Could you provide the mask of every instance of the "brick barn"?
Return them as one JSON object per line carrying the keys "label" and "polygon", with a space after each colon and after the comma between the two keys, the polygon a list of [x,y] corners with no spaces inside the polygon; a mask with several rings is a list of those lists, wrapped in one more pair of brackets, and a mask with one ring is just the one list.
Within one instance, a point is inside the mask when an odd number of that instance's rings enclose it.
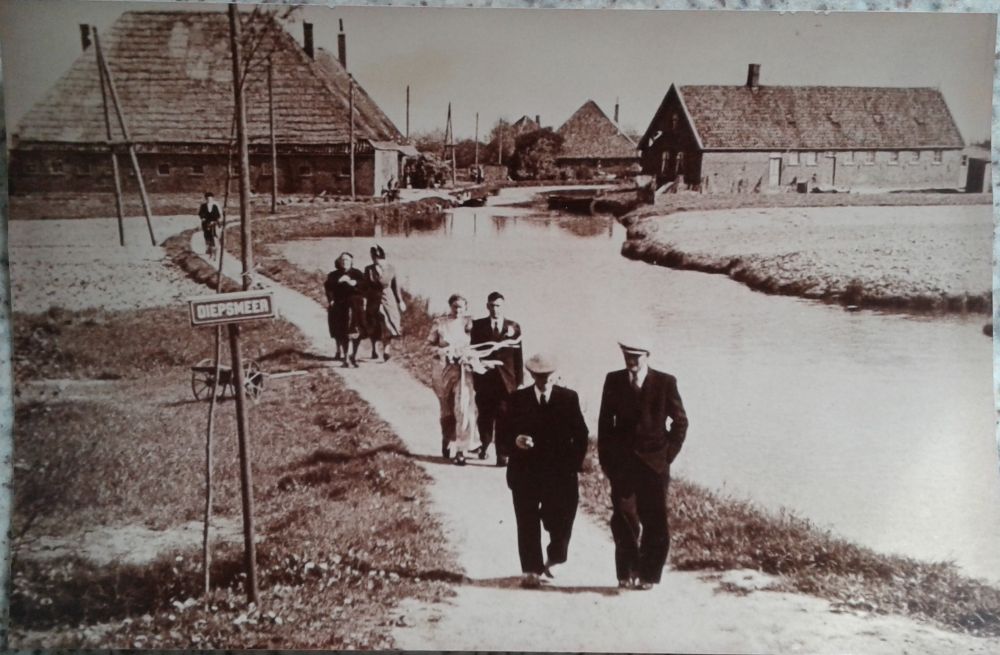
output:
{"label": "brick barn", "polygon": [[750,64],[745,86],[671,86],[639,144],[643,173],[655,176],[658,186],[676,181],[679,187],[726,193],[777,191],[804,188],[868,189],[874,190],[954,188],[964,185],[963,140],[940,91],[929,88],[790,86],[759,85],[760,65]]}
{"label": "brick barn", "polygon": [[[123,108],[148,192],[200,192],[209,188],[219,195],[225,183],[233,116],[232,77],[227,13],[211,11],[138,11],[123,13],[101,41]],[[266,194],[271,188],[271,155],[267,77],[268,57],[273,61],[273,98],[279,193],[350,193],[349,86],[344,33],[339,34],[339,58],[313,46],[311,24],[305,24],[302,47],[272,16],[242,13],[244,41],[258,43],[247,66],[246,101],[253,191]],[[96,55],[87,30],[81,29],[83,52],[65,74],[22,119],[13,134],[10,181],[13,194],[50,191],[113,191]],[[413,147],[400,145],[404,137],[361,86],[355,83],[355,141],[356,191],[362,195],[379,195],[391,176],[399,179],[400,161]],[[111,116],[125,190],[137,188],[113,110]]]}
{"label": "brick barn", "polygon": [[616,117],[613,121],[593,100],[589,100],[558,128],[557,132],[563,139],[563,144],[555,163],[559,168],[574,169],[581,167],[621,174],[629,172],[629,168],[637,163],[638,159],[635,142],[621,130],[617,122],[617,105],[615,113]]}

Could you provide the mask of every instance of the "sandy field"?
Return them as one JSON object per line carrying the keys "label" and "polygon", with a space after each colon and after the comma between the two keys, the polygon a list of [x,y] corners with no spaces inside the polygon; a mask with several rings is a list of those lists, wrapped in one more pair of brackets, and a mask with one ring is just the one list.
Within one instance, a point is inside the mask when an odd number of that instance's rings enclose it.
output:
{"label": "sandy field", "polygon": [[639,259],[658,259],[670,252],[683,256],[684,266],[724,272],[765,290],[790,290],[795,294],[819,299],[843,295],[850,287],[870,300],[914,302],[968,298],[971,304],[989,300],[991,285],[992,208],[988,205],[948,206],[816,207],[756,208],[685,212],[639,219],[629,234],[646,243],[631,245]]}
{"label": "sandy field", "polygon": [[[10,221],[9,226],[9,248],[12,308],[15,313],[43,312],[54,305],[74,311],[95,307],[116,310],[134,309],[182,303],[187,296],[204,294],[204,288],[188,279],[175,268],[167,266],[162,246],[152,246],[144,218],[128,218],[125,223],[125,248],[119,245],[117,221],[112,219]],[[154,217],[154,229],[159,241],[183,229],[197,226],[196,218],[189,216]]]}

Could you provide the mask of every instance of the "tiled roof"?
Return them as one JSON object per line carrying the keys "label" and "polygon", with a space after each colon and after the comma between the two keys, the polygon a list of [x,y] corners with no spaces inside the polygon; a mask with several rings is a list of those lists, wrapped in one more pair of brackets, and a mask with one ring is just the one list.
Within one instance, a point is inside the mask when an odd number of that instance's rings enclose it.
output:
{"label": "tiled roof", "polygon": [[[226,143],[229,138],[233,116],[232,81],[228,18],[224,11],[138,11],[122,13],[102,42],[133,140],[139,143]],[[276,135],[278,143],[319,145],[348,142],[347,89],[340,89],[340,78],[307,56],[294,38],[269,18],[258,15],[251,25],[248,13],[242,13],[244,36],[272,25],[251,59],[246,84],[247,121],[251,143],[268,139],[267,56],[272,56]],[[105,131],[95,50],[92,45],[21,121],[17,131],[18,140],[81,143],[105,142]],[[356,93],[359,115],[355,137],[394,140],[400,134],[363,91]],[[117,139],[123,138],[112,113],[112,125]]]}
{"label": "tiled roof", "polygon": [[928,88],[785,86],[680,86],[679,91],[704,149],[860,149],[961,148],[964,144],[942,94],[938,90]]}
{"label": "tiled roof", "polygon": [[581,158],[637,158],[636,145],[599,107],[593,100],[587,100],[556,132],[563,137],[563,144],[558,158],[576,159]]}

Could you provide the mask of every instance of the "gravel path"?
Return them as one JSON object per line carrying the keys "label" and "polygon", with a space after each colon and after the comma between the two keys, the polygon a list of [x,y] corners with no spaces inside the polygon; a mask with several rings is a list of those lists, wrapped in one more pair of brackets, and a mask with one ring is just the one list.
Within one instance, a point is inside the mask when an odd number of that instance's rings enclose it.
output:
{"label": "gravel path", "polygon": [[[518,588],[519,568],[512,506],[502,470],[473,464],[463,468],[444,463],[435,455],[439,447],[438,404],[431,391],[395,362],[363,364],[359,369],[336,369],[347,384],[380,413],[422,465],[432,480],[430,491],[434,509],[469,581],[455,587],[456,596],[444,605],[410,600],[398,609],[393,635],[398,647],[407,650],[445,650],[761,652],[846,652],[927,654],[947,652],[990,653],[1000,651],[1000,639],[982,639],[946,632],[905,618],[834,613],[829,603],[815,597],[759,590],[759,576],[730,572],[725,578],[670,571],[653,591],[619,593],[616,586],[609,529],[580,511],[575,524],[569,562],[557,568],[555,582],[546,589],[533,591]],[[301,329],[316,352],[327,353],[333,349],[326,330],[325,309],[308,297],[260,276],[256,280],[274,291],[278,313]],[[721,581],[743,586],[747,596],[717,592]],[[225,271],[231,278],[239,278],[238,263],[227,257]]]}

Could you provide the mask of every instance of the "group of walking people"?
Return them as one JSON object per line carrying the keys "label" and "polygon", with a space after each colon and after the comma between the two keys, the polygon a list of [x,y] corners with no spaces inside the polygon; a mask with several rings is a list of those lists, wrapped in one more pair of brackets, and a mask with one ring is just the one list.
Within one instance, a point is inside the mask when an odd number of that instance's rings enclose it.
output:
{"label": "group of walking people", "polygon": [[[495,443],[497,466],[507,466],[506,479],[513,499],[523,586],[533,588],[554,577],[553,568],[567,561],[569,544],[579,499],[578,475],[586,458],[590,435],[576,392],[557,383],[558,364],[554,356],[542,352],[523,362],[521,325],[504,316],[505,296],[495,291],[487,297],[488,316],[474,320],[467,315],[468,301],[458,293],[449,298],[449,313],[435,320],[427,340],[440,360],[433,385],[440,401],[442,455],[463,466],[467,452],[485,460],[490,443]],[[616,573],[621,589],[650,589],[660,581],[669,551],[667,504],[670,465],[680,452],[689,424],[674,376],[648,367],[651,344],[641,337],[618,342],[626,367],[606,375],[598,421],[598,460],[610,484],[613,509],[611,528],[614,540]],[[531,384],[522,386],[525,367],[532,378]],[[543,556],[542,529],[550,539]]]}
{"label": "group of walking people", "polygon": [[390,360],[392,339],[402,335],[402,313],[406,308],[396,276],[395,268],[388,262],[384,249],[376,244],[370,250],[371,263],[362,270],[354,267],[354,255],[345,251],[337,257],[334,270],[329,273],[324,283],[329,333],[337,345],[335,358],[346,368],[359,367],[358,352],[362,339],[367,338],[371,344],[370,359]]}
{"label": "group of walking people", "polygon": [[[534,589],[555,576],[553,569],[568,560],[569,544],[579,499],[578,477],[586,459],[590,435],[576,391],[558,384],[558,362],[552,354],[538,353],[524,361],[521,325],[505,316],[505,295],[494,290],[486,299],[487,316],[471,319],[468,300],[458,293],[448,299],[449,312],[433,320],[426,342],[437,359],[432,385],[440,403],[441,456],[459,466],[465,465],[467,456],[485,460],[493,444],[497,466],[505,468],[515,513],[522,586]],[[674,377],[647,365],[653,346],[641,336],[619,341],[625,368],[606,374],[599,413],[597,447],[599,465],[610,483],[613,511],[610,523],[615,546],[615,565],[619,588],[650,589],[659,582],[667,560],[670,539],[666,508],[671,464],[681,451],[689,423]],[[380,245],[370,248],[372,263],[362,271],[354,268],[351,253],[341,253],[324,286],[329,306],[329,328],[345,367],[357,366],[358,346],[364,336],[372,340],[372,358],[377,358],[376,343],[382,342],[382,359],[389,360],[391,339],[401,335],[400,317],[405,308],[394,269]],[[543,553],[542,530],[550,536]],[[532,382],[523,385],[525,368]]]}

